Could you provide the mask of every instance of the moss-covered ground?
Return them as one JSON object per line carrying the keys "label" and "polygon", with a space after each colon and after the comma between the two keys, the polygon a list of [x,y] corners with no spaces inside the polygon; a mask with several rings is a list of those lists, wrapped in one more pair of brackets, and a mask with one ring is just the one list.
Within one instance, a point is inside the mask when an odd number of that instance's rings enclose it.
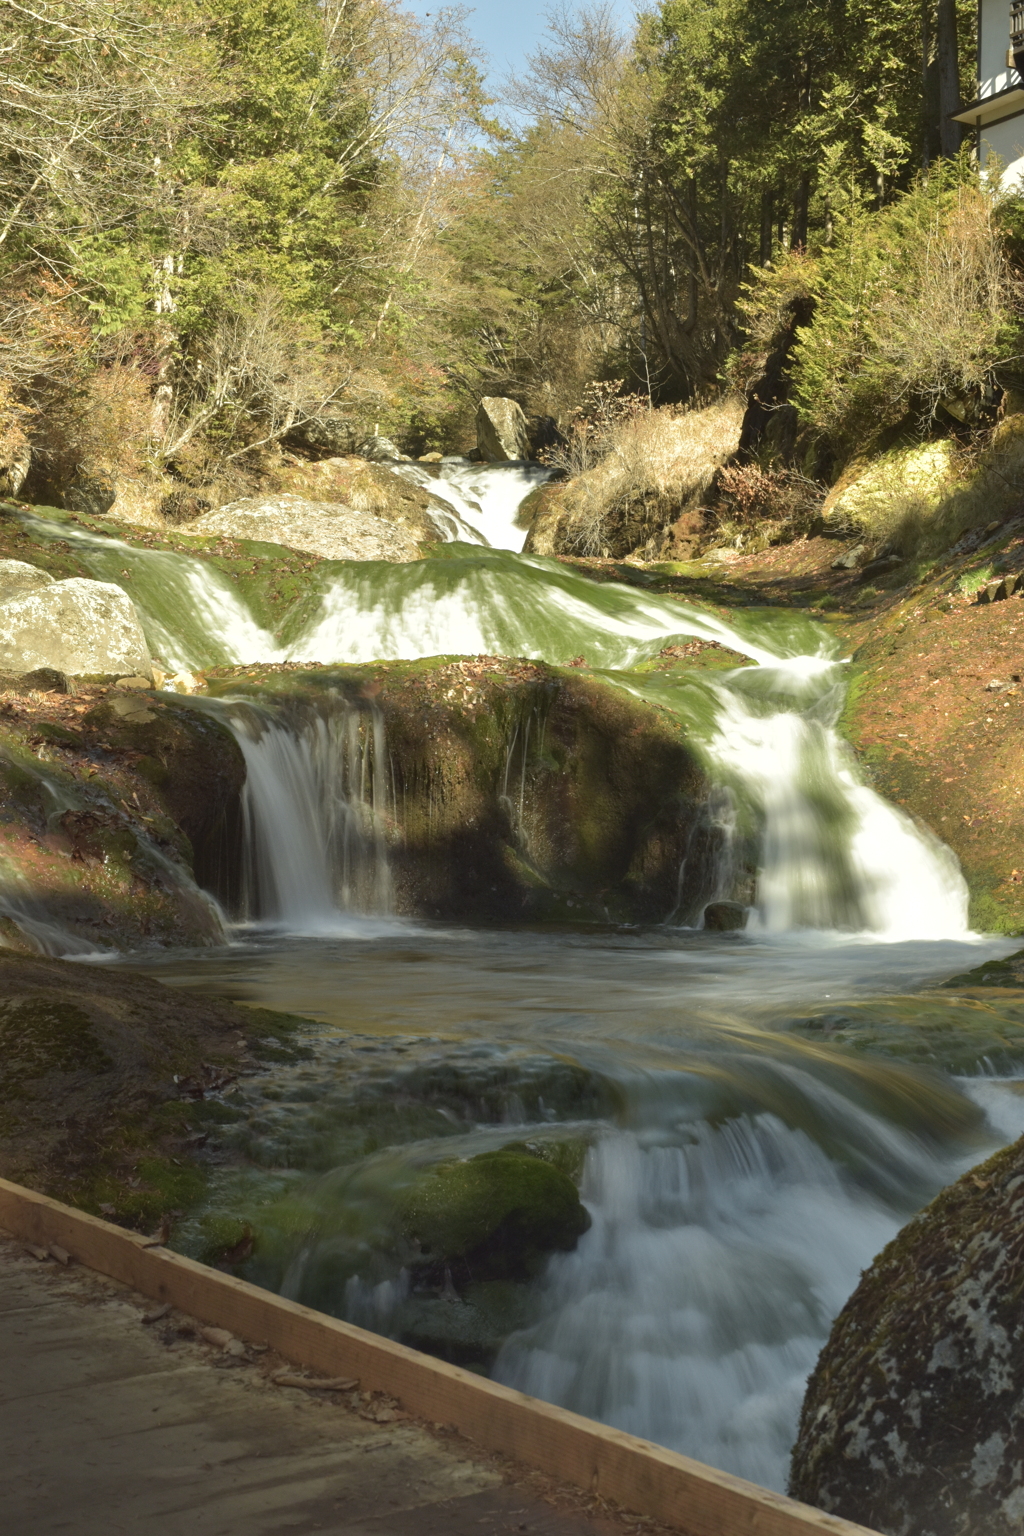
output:
{"label": "moss-covered ground", "polygon": [[0,1174],[128,1226],[147,1228],[166,1218],[172,1226],[204,1193],[210,1164],[205,1149],[212,1130],[235,1118],[230,1089],[240,1076],[262,1070],[269,1059],[290,1058],[302,1051],[301,1022],[286,1015],[203,998],[138,976],[0,949]]}

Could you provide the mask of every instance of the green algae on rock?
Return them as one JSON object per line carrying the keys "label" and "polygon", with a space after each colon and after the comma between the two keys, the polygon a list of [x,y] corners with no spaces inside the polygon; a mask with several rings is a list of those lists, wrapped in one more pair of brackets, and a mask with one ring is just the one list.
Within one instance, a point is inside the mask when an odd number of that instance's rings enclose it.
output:
{"label": "green algae on rock", "polygon": [[1018,1536],[1024,1516],[1024,1476],[1020,1448],[1024,1434],[1024,1314],[1020,1306],[1024,1285],[1024,1139],[974,1169],[944,1191],[881,1252],[839,1315],[808,1385],[792,1462],[790,1493],[807,1503],[895,1536]]}
{"label": "green algae on rock", "polygon": [[422,1176],[401,1196],[400,1219],[407,1237],[420,1245],[420,1266],[457,1268],[477,1280],[522,1280],[531,1278],[551,1251],[570,1251],[590,1225],[590,1216],[581,1202],[574,1181],[561,1168],[524,1148],[485,1152],[467,1160],[441,1163]]}

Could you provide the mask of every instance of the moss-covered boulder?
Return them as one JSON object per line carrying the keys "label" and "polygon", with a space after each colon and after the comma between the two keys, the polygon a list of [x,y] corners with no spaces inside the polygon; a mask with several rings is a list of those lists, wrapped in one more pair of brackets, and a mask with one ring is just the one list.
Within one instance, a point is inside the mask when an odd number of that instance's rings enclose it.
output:
{"label": "moss-covered boulder", "polygon": [[912,516],[916,521],[932,517],[957,484],[954,443],[947,438],[933,441],[897,445],[869,461],[857,461],[848,467],[826,499],[822,513],[825,530],[839,536],[865,535],[879,541],[897,534],[902,520]]}
{"label": "moss-covered boulder", "polygon": [[807,1388],[793,1460],[790,1492],[803,1501],[894,1536],[1018,1536],[1024,1520],[1024,1349],[1024,1139],[962,1177],[919,1214],[877,1258],[838,1317]]}
{"label": "moss-covered boulder", "polygon": [[418,1179],[402,1196],[400,1218],[406,1237],[418,1244],[424,1265],[450,1269],[457,1280],[466,1277],[477,1281],[529,1279],[553,1250],[570,1251],[590,1225],[590,1216],[582,1204],[571,1176],[553,1163],[524,1149],[505,1148],[463,1161],[441,1163]]}
{"label": "moss-covered boulder", "polygon": [[[296,733],[313,732],[342,709],[358,710],[366,740],[375,722],[386,730],[388,853],[395,908],[410,915],[475,920],[662,921],[675,910],[683,921],[695,919],[714,889],[719,832],[707,815],[707,776],[679,718],[582,671],[490,656],[341,667],[222,668],[208,674],[212,695],[257,697]],[[687,858],[687,890],[679,891],[679,870]]]}

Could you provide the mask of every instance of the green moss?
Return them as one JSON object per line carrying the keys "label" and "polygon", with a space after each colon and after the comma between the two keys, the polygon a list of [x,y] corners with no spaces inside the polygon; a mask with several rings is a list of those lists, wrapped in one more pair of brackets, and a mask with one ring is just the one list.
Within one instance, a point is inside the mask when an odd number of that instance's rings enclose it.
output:
{"label": "green moss", "polygon": [[249,1247],[250,1254],[255,1245],[256,1240],[250,1224],[236,1217],[218,1213],[211,1213],[200,1218],[197,1224],[198,1243],[196,1255],[200,1262],[211,1265],[223,1263],[232,1250]]}
{"label": "green moss", "polygon": [[82,1072],[102,1073],[111,1069],[112,1062],[95,1037],[93,1022],[83,1010],[64,999],[16,998],[0,1000],[0,1095],[7,1096],[23,1090],[28,1082],[56,1073]]}
{"label": "green moss", "polygon": [[426,1259],[448,1264],[462,1260],[476,1279],[528,1279],[552,1250],[572,1248],[591,1222],[570,1176],[552,1163],[526,1152],[505,1148],[464,1161],[441,1164],[422,1177],[401,1197],[400,1218],[407,1237],[418,1242]]}
{"label": "green moss", "polygon": [[153,1226],[164,1216],[184,1214],[202,1199],[207,1187],[207,1172],[192,1162],[147,1154],[139,1159],[131,1176],[127,1178],[102,1170],[74,1190],[75,1203],[94,1213],[102,1213],[127,1226],[141,1228]]}

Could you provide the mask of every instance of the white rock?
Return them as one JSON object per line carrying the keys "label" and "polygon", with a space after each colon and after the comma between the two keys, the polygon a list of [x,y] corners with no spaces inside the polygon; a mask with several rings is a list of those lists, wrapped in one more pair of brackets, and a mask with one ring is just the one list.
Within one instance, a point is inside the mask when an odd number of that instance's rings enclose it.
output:
{"label": "white rock", "polygon": [[138,674],[147,672],[151,665],[148,646],[133,602],[119,586],[82,578],[73,578],[18,592],[10,598],[0,591],[0,671],[26,672],[48,666],[73,676],[96,673]]}
{"label": "white rock", "polygon": [[423,552],[412,531],[381,515],[370,515],[342,504],[319,502],[287,493],[242,499],[205,514],[190,523],[187,532],[206,535],[217,534],[232,538],[272,542],[330,559],[408,561],[419,559]]}
{"label": "white rock", "polygon": [[5,559],[0,561],[0,604],[18,593],[54,584],[54,578],[47,572],[25,562]]}

